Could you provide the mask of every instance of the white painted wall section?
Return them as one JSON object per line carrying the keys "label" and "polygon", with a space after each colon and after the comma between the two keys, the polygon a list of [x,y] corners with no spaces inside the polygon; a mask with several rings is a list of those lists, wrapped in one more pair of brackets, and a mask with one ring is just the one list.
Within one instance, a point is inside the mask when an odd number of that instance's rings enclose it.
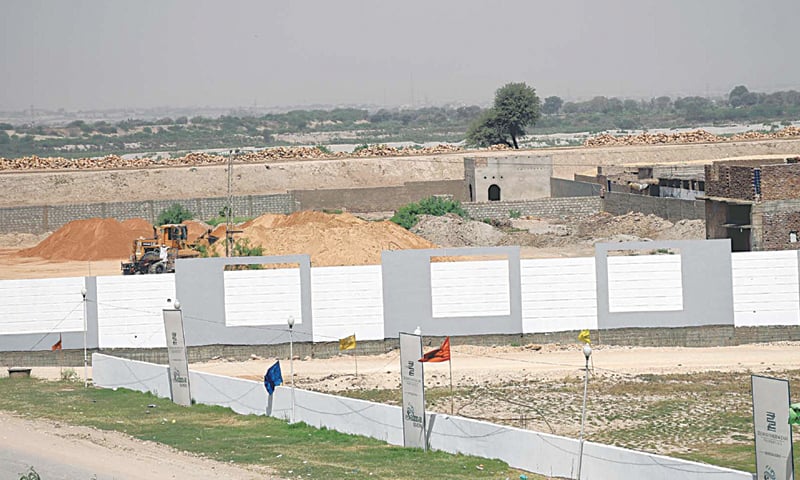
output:
{"label": "white painted wall section", "polygon": [[4,310],[0,320],[0,334],[16,334],[54,332],[54,333],[83,331],[83,298],[81,292],[85,285],[83,277],[15,280],[0,281],[0,304]]}
{"label": "white painted wall section", "polygon": [[336,267],[316,267],[311,269],[313,336],[313,342],[331,342],[355,333],[357,340],[382,340],[384,335],[381,267],[377,265],[368,266]]}
{"label": "white painted wall section", "polygon": [[800,325],[800,291],[798,280],[798,260],[796,251],[769,251],[767,252],[738,252],[732,254],[732,273],[735,326],[796,325]]}
{"label": "white painted wall section", "polygon": [[97,277],[98,340],[100,348],[145,348],[166,347],[166,343],[162,310],[171,306],[167,299],[175,300],[174,274],[115,276]]}
{"label": "white painted wall section", "polygon": [[276,269],[224,271],[224,290],[226,326],[237,326],[285,325],[289,316],[293,316],[297,325],[302,323],[301,306],[301,281],[299,268],[282,268]]}
{"label": "white painted wall section", "polygon": [[501,316],[510,315],[510,292],[508,259],[487,261],[432,262],[430,266],[431,278],[432,316],[436,318],[486,316]]}
{"label": "white painted wall section", "polygon": [[665,254],[663,255],[608,256],[609,312],[666,311],[678,311],[683,310],[683,297],[681,275],[681,256]]}
{"label": "white painted wall section", "polygon": [[571,258],[567,259],[529,259],[521,260],[521,300],[523,333],[554,332],[597,328],[597,310],[595,264],[594,258]]}

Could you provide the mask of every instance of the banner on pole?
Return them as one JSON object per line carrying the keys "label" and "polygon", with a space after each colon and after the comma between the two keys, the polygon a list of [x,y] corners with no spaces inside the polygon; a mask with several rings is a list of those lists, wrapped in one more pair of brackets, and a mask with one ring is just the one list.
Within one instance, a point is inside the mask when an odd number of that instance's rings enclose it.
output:
{"label": "banner on pole", "polygon": [[168,354],[169,374],[171,397],[174,403],[185,406],[191,406],[191,395],[190,391],[188,362],[181,310],[173,309],[164,309],[163,314],[165,329]]}
{"label": "banner on pole", "polygon": [[425,405],[423,368],[419,360],[422,356],[422,336],[400,332],[399,336],[401,369],[402,391],[403,434],[405,447],[426,449],[427,445],[425,438]]}
{"label": "banner on pole", "polygon": [[780,379],[751,375],[756,458],[756,478],[760,478],[772,480],[794,480],[794,475],[791,425],[789,423],[789,406],[790,402],[789,381]]}

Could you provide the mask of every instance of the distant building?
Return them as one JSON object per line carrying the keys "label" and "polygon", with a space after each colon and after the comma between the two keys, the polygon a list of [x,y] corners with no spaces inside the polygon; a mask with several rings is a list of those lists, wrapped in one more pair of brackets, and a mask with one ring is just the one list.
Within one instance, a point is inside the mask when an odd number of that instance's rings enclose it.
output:
{"label": "distant building", "polygon": [[553,174],[552,157],[548,155],[532,155],[524,156],[515,155],[507,156],[464,157],[465,178],[470,202],[515,201],[550,197],[550,178]]}
{"label": "distant building", "polygon": [[800,230],[800,163],[800,156],[779,158],[716,161],[705,167],[706,235],[709,239],[731,239],[732,251],[800,249],[798,234]]}
{"label": "distant building", "polygon": [[638,166],[631,165],[621,166],[605,166],[597,168],[597,174],[593,176],[575,174],[575,180],[600,184],[607,192],[630,193],[648,196],[693,200],[702,195],[705,187],[705,173],[703,164],[666,164],[664,165]]}

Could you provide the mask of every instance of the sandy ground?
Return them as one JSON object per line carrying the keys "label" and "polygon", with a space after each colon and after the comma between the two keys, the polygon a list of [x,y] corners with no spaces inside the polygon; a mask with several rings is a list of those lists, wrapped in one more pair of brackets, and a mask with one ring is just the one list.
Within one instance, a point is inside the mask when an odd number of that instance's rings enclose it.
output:
{"label": "sandy ground", "polygon": [[28,473],[28,468],[33,466],[42,479],[55,480],[95,479],[140,480],[191,478],[195,480],[223,480],[278,479],[264,468],[243,468],[186,454],[157,443],[141,441],[120,433],[39,420],[27,419],[0,411],[0,469],[5,475]]}
{"label": "sandy ground", "polygon": [[29,279],[63,277],[98,276],[121,275],[120,265],[122,260],[79,261],[56,262],[35,257],[22,257],[17,255],[18,248],[0,248],[0,280],[9,279]]}
{"label": "sandy ground", "polygon": [[[734,371],[771,372],[800,368],[800,342],[781,342],[768,344],[754,344],[731,347],[686,348],[680,347],[653,348],[595,345],[592,356],[592,365],[598,374],[619,374],[623,375],[685,373],[708,371]],[[452,345],[452,366],[454,386],[470,387],[481,384],[492,385],[532,379],[557,379],[581,374],[585,362],[580,344],[570,345],[541,345],[484,347],[465,345]],[[298,359],[294,361],[295,385],[300,388],[322,391],[335,391],[360,388],[365,389],[397,388],[400,384],[399,349],[382,355],[353,357],[348,353],[329,359]],[[274,359],[260,359],[243,362],[230,362],[222,360],[191,365],[194,370],[251,379],[260,380]],[[426,386],[449,386],[448,363],[432,363],[425,366]],[[281,359],[283,371],[288,374],[287,359]],[[359,375],[355,375],[356,361]]]}
{"label": "sandy ground", "polygon": [[[726,347],[636,347],[609,345],[594,345],[591,360],[595,373],[623,375],[687,373],[715,371],[764,373],[800,369],[800,342],[777,342]],[[451,345],[454,386],[493,385],[529,379],[560,379],[566,376],[581,375],[585,362],[581,345],[576,343],[564,345],[558,344],[486,347],[469,345]],[[318,391],[337,391],[351,389],[384,389],[400,387],[399,349],[384,354],[367,356],[345,353],[329,359],[296,358],[293,363],[296,387]],[[275,362],[274,358],[258,358],[240,362],[223,359],[192,364],[192,370],[255,380],[261,380],[268,367]],[[446,362],[426,364],[426,386],[449,385],[449,367]],[[53,380],[60,378],[61,369],[57,367],[34,367],[31,374],[35,377]],[[286,383],[289,384],[289,359],[280,358]],[[74,367],[75,374],[83,381],[83,367]],[[6,369],[0,369],[0,377],[8,376]],[[88,372],[91,379],[91,367]]]}

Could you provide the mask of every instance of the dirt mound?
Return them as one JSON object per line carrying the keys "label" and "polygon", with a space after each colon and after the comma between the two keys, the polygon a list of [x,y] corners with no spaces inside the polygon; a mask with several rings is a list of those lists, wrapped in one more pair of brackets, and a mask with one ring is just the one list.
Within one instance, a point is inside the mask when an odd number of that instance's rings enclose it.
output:
{"label": "dirt mound", "polygon": [[137,219],[121,222],[112,218],[91,218],[93,219],[78,220],[67,223],[34,247],[20,250],[18,254],[25,257],[37,257],[57,261],[79,260],[83,261],[127,258],[130,253],[132,241],[139,237],[152,237],[152,225],[143,220]]}
{"label": "dirt mound", "polygon": [[204,222],[200,222],[192,220],[187,220],[181,223],[187,226],[187,241],[191,243],[195,242],[199,237],[207,233],[212,227]]}
{"label": "dirt mound", "polygon": [[[235,234],[236,241],[247,241],[251,247],[262,247],[264,255],[310,254],[313,266],[358,265],[380,264],[382,251],[389,250],[436,248],[435,244],[417,236],[392,222],[369,222],[348,214],[329,214],[318,212],[305,211],[287,215],[265,215],[237,227],[243,233]],[[221,255],[224,251],[224,244],[219,242],[214,245],[213,252]]]}
{"label": "dirt mound", "polygon": [[494,246],[501,242],[505,236],[502,231],[486,223],[467,219],[451,213],[441,216],[421,215],[418,223],[411,229],[413,233],[444,247]]}

